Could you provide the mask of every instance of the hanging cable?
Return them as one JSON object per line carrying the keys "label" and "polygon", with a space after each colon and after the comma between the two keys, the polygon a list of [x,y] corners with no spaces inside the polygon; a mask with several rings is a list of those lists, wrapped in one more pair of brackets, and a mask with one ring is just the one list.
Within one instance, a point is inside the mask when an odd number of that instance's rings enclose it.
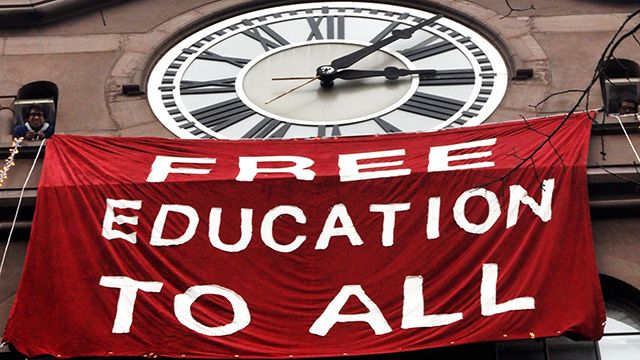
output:
{"label": "hanging cable", "polygon": [[637,160],[638,160],[638,164],[640,164],[640,157],[637,152],[623,124],[619,116],[615,115],[611,115],[617,119],[627,139],[632,150],[635,155]]}
{"label": "hanging cable", "polygon": [[16,224],[19,211],[24,194],[25,189],[32,173],[34,169],[46,139],[43,139],[40,144],[32,165],[28,173],[24,183],[22,187],[18,202],[16,209],[15,214],[11,227],[7,241],[0,264],[0,277],[1,277],[6,257],[15,225]]}

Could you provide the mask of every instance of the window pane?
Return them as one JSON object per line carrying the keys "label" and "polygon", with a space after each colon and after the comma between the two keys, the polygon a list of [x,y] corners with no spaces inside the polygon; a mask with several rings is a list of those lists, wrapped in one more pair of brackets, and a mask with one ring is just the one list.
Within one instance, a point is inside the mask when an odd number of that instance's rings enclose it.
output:
{"label": "window pane", "polygon": [[589,341],[574,341],[565,337],[558,337],[554,338],[548,338],[547,341],[551,360],[596,360],[597,358],[595,342]]}
{"label": "window pane", "polygon": [[600,350],[603,360],[637,360],[640,355],[640,335],[630,335],[626,336],[605,336],[599,343]]}
{"label": "window pane", "polygon": [[606,304],[607,321],[605,327],[605,334],[625,332],[640,332],[640,320],[634,311],[624,304],[619,302],[607,301]]}
{"label": "window pane", "polygon": [[[599,343],[600,351],[603,360],[638,360],[640,352],[640,312],[636,303],[617,298],[610,298],[605,301],[607,316],[607,321],[605,327],[605,334]],[[613,335],[617,333],[626,333],[629,335]]]}
{"label": "window pane", "polygon": [[515,341],[497,342],[496,347],[498,356],[498,360],[545,360],[544,346],[542,340],[519,340]]}

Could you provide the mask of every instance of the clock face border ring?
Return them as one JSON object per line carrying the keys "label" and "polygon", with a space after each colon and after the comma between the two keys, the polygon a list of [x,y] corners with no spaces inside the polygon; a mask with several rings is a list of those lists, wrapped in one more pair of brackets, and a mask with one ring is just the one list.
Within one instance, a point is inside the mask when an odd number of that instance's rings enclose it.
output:
{"label": "clock face border ring", "polygon": [[[169,131],[182,138],[201,138],[238,139],[246,137],[241,135],[221,133],[216,127],[210,127],[210,117],[204,118],[205,123],[200,123],[203,116],[193,117],[191,109],[186,109],[177,87],[171,93],[165,85],[171,79],[179,79],[182,75],[186,65],[199,55],[202,45],[214,39],[218,41],[255,27],[254,23],[268,25],[280,19],[278,15],[272,16],[275,10],[286,17],[292,15],[297,18],[300,14],[301,9],[307,9],[305,14],[313,14],[316,18],[326,13],[322,8],[343,6],[356,4],[364,9],[363,14],[372,15],[380,13],[404,20],[407,14],[415,17],[414,22],[434,15],[427,8],[401,4],[359,2],[322,2],[312,10],[305,7],[315,3],[283,4],[279,2],[267,8],[260,6],[243,9],[240,14],[236,13],[227,18],[204,27],[199,26],[195,33],[188,34],[166,51],[153,66],[148,79],[148,100],[154,113],[158,119]],[[401,131],[407,132],[436,130],[446,127],[469,126],[476,125],[487,119],[496,109],[504,97],[508,83],[508,73],[506,61],[502,54],[490,41],[475,30],[459,22],[455,16],[451,18],[442,18],[433,28],[436,34],[447,41],[450,33],[454,42],[448,41],[463,52],[472,62],[473,69],[476,74],[476,84],[481,84],[481,89],[473,89],[474,95],[462,104],[461,99],[457,100],[458,111],[447,120],[419,129],[410,126],[399,130],[388,124],[380,125],[380,121],[387,121],[388,117],[371,119],[376,120],[386,133]],[[349,128],[347,134],[342,132],[343,124],[336,124],[331,131],[332,135],[364,135],[359,128]],[[423,87],[421,82],[408,106],[400,106],[400,110],[416,105],[421,105],[424,101],[416,97]],[[284,132],[278,130],[276,138],[302,138],[315,136],[310,134],[284,136]],[[312,127],[320,126],[317,136],[325,136],[324,125],[313,124]],[[481,64],[484,72],[487,64],[493,72],[481,74],[477,72]],[[261,132],[258,138],[268,137]],[[398,56],[408,56],[401,51]],[[445,104],[435,104],[444,108]],[[253,112],[262,115],[263,111]],[[226,17],[221,11],[219,16]],[[347,7],[347,12],[354,11]],[[427,114],[424,111],[417,115]],[[236,95],[238,102],[242,100]],[[245,135],[253,137],[249,132]],[[356,9],[357,14],[362,9]],[[447,13],[456,11],[450,9]],[[266,118],[260,124],[270,119]]]}

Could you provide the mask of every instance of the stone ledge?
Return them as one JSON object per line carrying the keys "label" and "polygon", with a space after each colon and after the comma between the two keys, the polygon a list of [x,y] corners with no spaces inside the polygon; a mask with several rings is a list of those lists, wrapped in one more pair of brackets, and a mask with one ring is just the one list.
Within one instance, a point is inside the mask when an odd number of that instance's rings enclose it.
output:
{"label": "stone ledge", "polygon": [[28,37],[17,37],[4,39],[3,55],[57,54],[64,53],[104,52],[119,50],[122,37],[119,35],[85,35],[83,36],[50,36]]}
{"label": "stone ledge", "polygon": [[561,32],[594,32],[613,31],[617,30],[622,23],[626,20],[628,14],[602,14],[598,15],[577,15],[557,16],[533,17],[532,32],[552,32],[556,33]]}

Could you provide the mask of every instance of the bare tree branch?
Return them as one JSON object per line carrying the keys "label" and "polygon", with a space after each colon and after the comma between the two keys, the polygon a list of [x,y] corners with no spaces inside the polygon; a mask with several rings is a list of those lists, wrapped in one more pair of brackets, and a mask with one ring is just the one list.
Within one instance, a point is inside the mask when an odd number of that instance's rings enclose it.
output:
{"label": "bare tree branch", "polygon": [[520,115],[521,118],[524,122],[528,129],[541,135],[546,136],[544,137],[549,136],[549,135],[539,130],[534,128],[524,116]]}
{"label": "bare tree branch", "polygon": [[[640,186],[640,182],[634,180],[619,174],[617,174],[609,170],[608,169],[597,162],[596,161],[596,165],[607,173],[618,178],[623,180]],[[636,171],[638,171],[637,169],[637,165],[634,161],[635,168],[636,166]]]}
{"label": "bare tree branch", "polygon": [[577,92],[581,93],[585,90],[581,89],[569,89],[571,90],[567,90],[556,92],[546,97],[545,98],[534,105],[529,105],[529,107],[533,107],[536,110],[538,110],[538,107],[544,103],[551,98],[562,94]]}
{"label": "bare tree branch", "polygon": [[505,15],[500,18],[503,19],[509,16],[514,12],[520,12],[530,10],[534,10],[536,6],[532,5],[528,6],[530,7],[524,8],[517,8],[512,6],[509,0],[505,0],[505,2],[508,8],[509,8],[509,12]]}
{"label": "bare tree branch", "polygon": [[540,186],[540,188],[544,190],[544,184],[539,174],[534,160],[532,156],[530,159],[529,159],[532,165],[532,166],[536,180]]}
{"label": "bare tree branch", "polygon": [[633,37],[635,41],[639,46],[640,44],[640,39],[639,41],[635,34],[634,33]]}
{"label": "bare tree branch", "polygon": [[[543,147],[549,143],[555,134],[559,131],[585,100],[588,107],[589,95],[593,86],[604,73],[604,64],[611,59],[615,58],[614,53],[615,51],[625,39],[634,36],[636,32],[640,29],[640,23],[635,25],[632,29],[624,33],[622,32],[628,23],[640,13],[640,8],[629,15],[625,21],[620,26],[612,38],[603,51],[599,59],[590,82],[583,90],[579,91],[581,94],[579,98],[562,120],[530,154],[525,157],[517,157],[521,160],[515,166],[510,169],[501,177],[499,181],[504,181],[522,167],[525,163],[529,161],[533,162],[534,157]],[[548,96],[543,102],[556,95],[571,92],[576,92],[573,90],[566,90]],[[537,177],[537,169],[534,169]]]}
{"label": "bare tree branch", "polygon": [[[537,129],[536,129],[532,126],[531,125],[526,118],[521,115],[521,117],[527,126],[528,129],[534,132],[547,137],[550,135],[544,133]],[[564,160],[558,150],[552,142],[553,141],[549,140],[549,144],[554,152],[557,156],[562,164],[563,168],[566,168],[566,164],[565,164]]]}

